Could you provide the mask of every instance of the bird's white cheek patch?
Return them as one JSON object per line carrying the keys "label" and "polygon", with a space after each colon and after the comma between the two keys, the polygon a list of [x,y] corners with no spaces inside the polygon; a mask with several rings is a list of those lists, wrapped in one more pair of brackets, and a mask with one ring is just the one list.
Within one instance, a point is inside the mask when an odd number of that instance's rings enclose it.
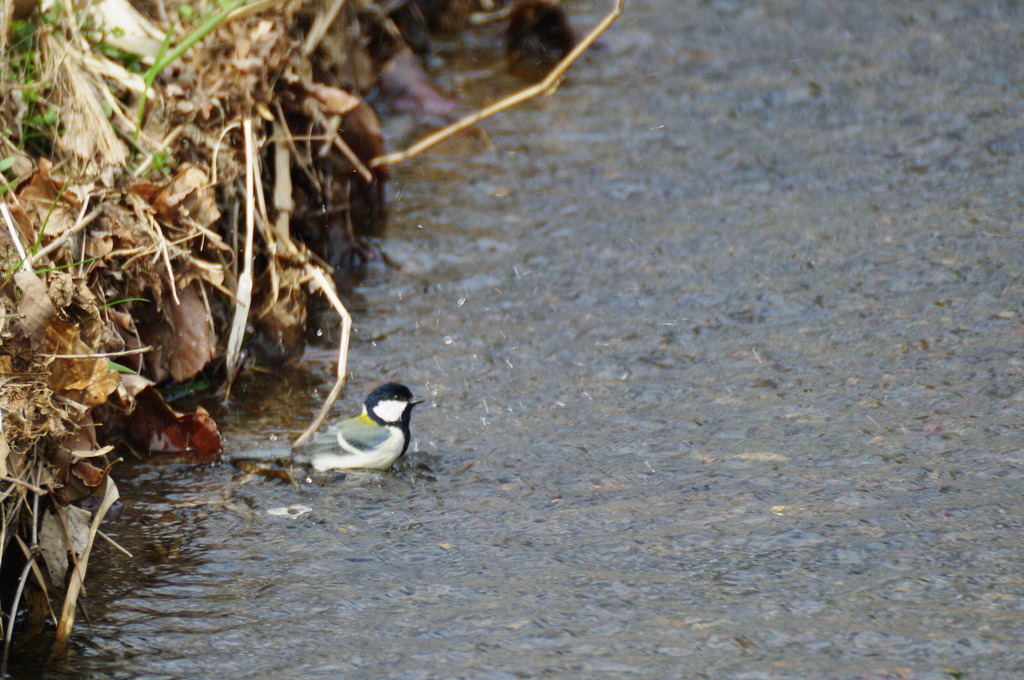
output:
{"label": "bird's white cheek patch", "polygon": [[400,420],[407,406],[407,402],[396,400],[381,400],[373,409],[375,415],[382,420],[386,422],[396,422]]}

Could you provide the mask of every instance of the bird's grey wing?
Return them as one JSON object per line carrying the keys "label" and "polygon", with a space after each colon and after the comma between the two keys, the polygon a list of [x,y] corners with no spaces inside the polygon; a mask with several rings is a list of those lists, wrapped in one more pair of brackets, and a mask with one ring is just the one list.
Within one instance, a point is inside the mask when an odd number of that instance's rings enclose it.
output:
{"label": "bird's grey wing", "polygon": [[363,419],[357,417],[347,419],[337,426],[315,436],[304,449],[304,453],[308,456],[324,453],[337,454],[345,452],[340,444],[338,435],[339,429],[346,434],[345,441],[353,448],[360,451],[369,451],[383,444],[390,434],[386,428],[366,423]]}

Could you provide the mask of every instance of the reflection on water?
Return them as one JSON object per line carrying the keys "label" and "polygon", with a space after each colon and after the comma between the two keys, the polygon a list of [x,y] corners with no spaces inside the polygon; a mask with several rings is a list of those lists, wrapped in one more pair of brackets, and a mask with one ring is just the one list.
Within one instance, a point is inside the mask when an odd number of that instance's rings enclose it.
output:
{"label": "reflection on water", "polygon": [[[124,519],[108,531],[137,556],[131,561],[110,550],[95,558],[89,601],[93,624],[76,630],[76,676],[103,678],[1014,678],[1023,670],[1022,508],[1020,271],[1018,100],[1005,94],[1023,42],[1010,6],[920,8],[916,2],[837,8],[823,1],[744,3],[629,2],[628,14],[555,96],[504,115],[489,125],[496,153],[464,139],[398,171],[389,254],[403,269],[374,268],[361,290],[346,414],[370,384],[396,378],[431,396],[414,421],[415,452],[400,473],[319,477],[295,486],[248,478],[231,468],[130,468],[123,473]],[[308,422],[331,379],[330,358],[313,353],[305,365],[314,378],[254,378],[220,417],[230,445],[259,446],[292,436]],[[295,519],[267,513],[295,503],[313,508]]]}

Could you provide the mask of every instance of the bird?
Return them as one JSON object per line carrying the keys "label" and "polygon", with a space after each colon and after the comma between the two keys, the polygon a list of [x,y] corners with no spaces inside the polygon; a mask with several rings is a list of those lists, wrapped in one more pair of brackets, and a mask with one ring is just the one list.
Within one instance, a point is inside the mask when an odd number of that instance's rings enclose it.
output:
{"label": "bird", "polygon": [[357,416],[346,418],[313,437],[309,443],[296,451],[268,450],[240,452],[223,456],[225,460],[263,461],[280,459],[310,466],[317,471],[361,469],[388,470],[406,453],[410,440],[410,421],[413,408],[423,401],[415,399],[409,387],[395,381],[380,385],[370,392],[363,404],[362,412]]}
{"label": "bird", "polygon": [[410,439],[410,422],[412,409],[423,400],[415,400],[409,388],[403,384],[391,382],[375,388],[364,401],[362,412],[357,416],[344,419],[326,431],[318,434],[300,451],[292,456],[293,460],[308,464],[317,471],[353,469],[389,469],[406,453]]}

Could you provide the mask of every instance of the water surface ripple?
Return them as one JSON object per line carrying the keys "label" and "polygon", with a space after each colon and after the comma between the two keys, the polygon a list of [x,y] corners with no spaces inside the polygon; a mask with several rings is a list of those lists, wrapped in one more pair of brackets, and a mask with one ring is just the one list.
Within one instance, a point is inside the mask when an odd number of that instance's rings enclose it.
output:
{"label": "water surface ripple", "polygon": [[[352,385],[338,413],[355,408],[366,388],[385,379],[403,380],[430,399],[416,414],[410,467],[396,475],[326,477],[296,486],[245,479],[233,468],[128,468],[123,473],[124,517],[107,531],[137,555],[133,561],[103,548],[89,580],[92,626],[79,627],[69,677],[175,680],[184,678],[409,679],[473,678],[1011,679],[1024,675],[1024,505],[1022,266],[1022,19],[1017,3],[630,0],[626,15],[552,96],[487,123],[494,150],[470,136],[396,170],[388,253],[403,269],[376,266],[350,301],[357,313]],[[230,446],[268,446],[301,430],[330,384],[330,360],[312,354],[299,376],[262,378],[220,415]],[[579,26],[598,19],[606,2],[571,3]],[[295,519],[268,515],[267,510],[297,503],[313,509]],[[474,63],[474,46],[449,58]]]}

